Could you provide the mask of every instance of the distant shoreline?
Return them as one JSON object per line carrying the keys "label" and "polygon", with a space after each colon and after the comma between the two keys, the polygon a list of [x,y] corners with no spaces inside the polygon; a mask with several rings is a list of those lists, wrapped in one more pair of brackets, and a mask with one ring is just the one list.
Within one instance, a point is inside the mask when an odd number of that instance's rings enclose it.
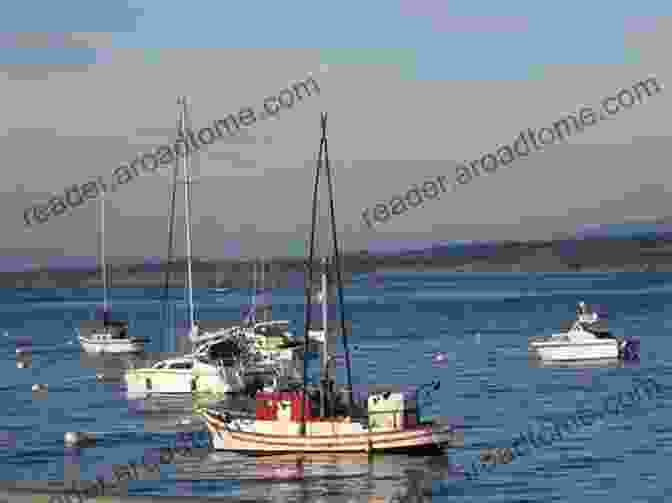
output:
{"label": "distant shoreline", "polygon": [[[410,273],[423,271],[493,273],[632,272],[672,272],[672,237],[664,239],[647,238],[631,239],[611,239],[601,238],[538,242],[511,242],[457,246],[445,246],[399,255],[370,255],[367,251],[343,255],[344,280],[346,284],[352,274],[394,272]],[[56,270],[43,269],[24,272],[0,272],[0,288],[102,288],[101,272],[92,268],[87,270],[62,269]],[[197,260],[193,267],[195,288],[250,288],[252,277],[249,261],[219,260]],[[132,265],[111,265],[111,288],[157,288],[164,287],[166,263],[142,264]],[[269,261],[265,288],[293,286],[303,288],[303,275],[305,260],[301,258],[277,258]],[[181,288],[185,283],[185,264],[183,259],[170,264],[171,275],[170,288]]]}

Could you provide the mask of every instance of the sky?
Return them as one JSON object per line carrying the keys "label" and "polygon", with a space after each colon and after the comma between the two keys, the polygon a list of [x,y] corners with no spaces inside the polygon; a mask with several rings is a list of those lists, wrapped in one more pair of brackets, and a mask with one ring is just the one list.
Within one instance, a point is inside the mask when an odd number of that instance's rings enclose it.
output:
{"label": "sky", "polygon": [[[193,157],[193,254],[208,258],[303,256],[310,222],[311,190],[320,135],[320,113],[328,113],[329,154],[334,172],[336,218],[344,251],[379,249],[382,243],[554,239],[595,225],[637,222],[671,216],[666,189],[672,185],[668,157],[670,91],[663,88],[672,78],[666,52],[670,39],[672,5],[668,2],[561,2],[445,0],[294,1],[287,5],[251,0],[245,2],[152,0],[91,2],[26,0],[5,5],[0,21],[0,145],[4,179],[0,200],[1,256],[73,259],[97,255],[98,203],[93,200],[42,223],[26,223],[24,210],[61,193],[69,186],[111,176],[116,167],[175,139],[179,95],[189,95],[195,131],[247,106],[260,110],[264,99],[312,75],[321,90],[272,118],[256,122],[234,138],[224,137]],[[604,121],[425,203],[370,226],[363,221],[362,212],[441,175],[455,178],[455,167],[512,142],[524,129],[544,127],[584,106],[597,106],[601,100],[654,75],[664,91]],[[133,180],[106,197],[106,254],[114,260],[162,257],[167,253],[170,168]],[[184,230],[179,225],[177,251],[184,254]]]}

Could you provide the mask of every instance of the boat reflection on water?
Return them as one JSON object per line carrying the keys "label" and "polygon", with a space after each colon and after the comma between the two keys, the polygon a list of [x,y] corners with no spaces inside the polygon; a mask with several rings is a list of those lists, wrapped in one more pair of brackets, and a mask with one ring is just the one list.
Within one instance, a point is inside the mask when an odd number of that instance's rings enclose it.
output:
{"label": "boat reflection on water", "polygon": [[157,433],[205,431],[205,422],[201,414],[196,412],[203,407],[214,407],[226,409],[231,416],[244,418],[253,417],[255,404],[254,400],[244,395],[235,395],[225,396],[207,393],[181,394],[167,394],[147,396],[146,394],[136,394],[130,393],[119,383],[116,387],[116,395],[118,399],[127,401],[129,414],[142,416],[144,424],[144,431]]}
{"label": "boat reflection on water", "polygon": [[212,452],[203,460],[194,461],[191,466],[200,473],[188,473],[189,468],[185,464],[178,467],[176,476],[177,480],[210,479],[221,479],[236,480],[239,487],[236,492],[241,501],[278,502],[302,501],[314,503],[325,501],[362,502],[431,501],[431,495],[441,486],[456,480],[455,467],[446,455],[429,457],[383,454],[368,456],[364,453],[358,454],[293,454],[252,457],[222,452]]}

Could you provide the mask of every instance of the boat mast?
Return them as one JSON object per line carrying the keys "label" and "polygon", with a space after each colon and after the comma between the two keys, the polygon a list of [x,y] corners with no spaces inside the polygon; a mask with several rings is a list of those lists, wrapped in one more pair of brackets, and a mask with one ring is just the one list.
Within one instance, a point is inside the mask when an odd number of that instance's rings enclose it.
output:
{"label": "boat mast", "polygon": [[265,266],[263,257],[261,257],[259,262],[260,270],[260,296],[262,300],[261,309],[262,307],[262,321],[266,322],[266,314],[264,301],[265,297]]}
{"label": "boat mast", "polygon": [[326,129],[327,114],[323,113],[321,118],[322,134],[324,149],[325,168],[329,195],[330,213],[331,219],[332,237],[334,249],[334,264],[336,272],[337,286],[339,302],[342,340],[345,354],[348,390],[348,402],[349,415],[352,416],[354,407],[352,389],[351,360],[347,340],[347,336],[345,320],[345,313],[342,278],[341,271],[341,262],[336,229],[335,212],[335,208],[331,172],[328,155]]}
{"label": "boat mast", "polygon": [[257,263],[256,259],[251,262],[253,271],[253,279],[251,295],[251,303],[250,310],[248,314],[250,324],[254,324],[256,320],[257,293]]}
{"label": "boat mast", "polygon": [[[329,373],[328,367],[330,360],[328,340],[328,277],[328,260],[326,256],[322,258],[322,288],[321,292],[323,337],[322,344],[321,380],[321,415],[326,417],[327,413],[331,414],[331,377]],[[329,405],[328,406],[329,411],[327,411],[327,401]]]}
{"label": "boat mast", "polygon": [[352,385],[349,350],[347,343],[347,334],[345,330],[344,304],[343,300],[342,281],[339,265],[340,259],[336,231],[333,194],[327,148],[326,126],[327,114],[323,113],[321,117],[321,126],[322,132],[314,185],[309,255],[307,266],[308,270],[308,279],[306,287],[306,312],[305,325],[303,379],[302,430],[305,435],[305,401],[307,394],[307,372],[309,332],[311,319],[313,272],[315,245],[315,237],[317,213],[317,198],[320,172],[323,156],[326,171],[330,204],[332,235],[334,246],[335,263],[337,275],[341,316],[341,327],[345,352],[348,384],[348,406],[349,414],[352,418],[353,410]]}
{"label": "boat mast", "polygon": [[105,195],[103,191],[100,201],[100,245],[101,267],[102,271],[104,304],[103,305],[103,321],[105,327],[108,323],[108,295],[107,272],[107,267],[105,249],[105,241],[104,237],[105,231]]}
{"label": "boat mast", "polygon": [[188,104],[186,96],[182,96],[178,99],[178,103],[183,106],[180,117],[180,131],[185,143],[185,154],[183,160],[183,169],[185,189],[184,193],[185,201],[185,219],[187,266],[187,288],[189,327],[190,334],[193,329],[194,321],[194,308],[193,304],[192,281],[191,228],[191,218],[190,211],[191,207],[190,200],[190,182],[191,184],[189,169],[189,149],[187,143],[187,122],[188,124],[187,109]]}

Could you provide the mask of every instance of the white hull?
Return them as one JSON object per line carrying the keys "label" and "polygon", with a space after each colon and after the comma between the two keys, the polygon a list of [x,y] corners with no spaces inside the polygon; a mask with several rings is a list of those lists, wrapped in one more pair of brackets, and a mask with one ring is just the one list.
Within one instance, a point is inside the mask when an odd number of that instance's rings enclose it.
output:
{"label": "white hull", "polygon": [[133,394],[189,394],[194,392],[199,393],[236,393],[242,391],[245,386],[241,371],[237,368],[229,367],[221,368],[221,375],[215,367],[207,368],[205,366],[193,369],[136,369],[127,371],[124,377],[128,393]]}
{"label": "white hull", "polygon": [[620,341],[613,338],[608,338],[600,339],[584,332],[569,332],[566,334],[556,335],[540,340],[530,342],[529,346],[532,351],[536,353],[539,358],[545,361],[569,361],[603,359],[618,359],[620,355]]}
{"label": "white hull", "polygon": [[144,349],[144,342],[136,341],[132,339],[116,339],[93,341],[81,336],[78,337],[81,347],[85,352],[94,354],[107,353],[115,354],[134,353],[142,352]]}

